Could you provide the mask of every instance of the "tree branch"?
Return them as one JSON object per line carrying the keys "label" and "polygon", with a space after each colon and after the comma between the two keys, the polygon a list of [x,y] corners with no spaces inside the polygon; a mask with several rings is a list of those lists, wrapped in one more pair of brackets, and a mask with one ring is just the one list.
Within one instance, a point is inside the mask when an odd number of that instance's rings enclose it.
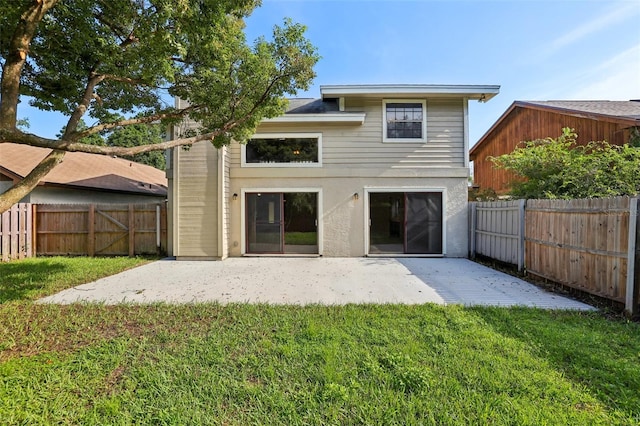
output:
{"label": "tree branch", "polygon": [[138,124],[147,124],[159,121],[165,119],[174,119],[182,118],[190,112],[199,110],[200,106],[190,106],[174,112],[158,114],[142,117],[122,120],[114,122],[106,123],[90,127],[83,131],[79,132],[74,135],[74,139],[78,140],[91,135],[115,128]]}
{"label": "tree branch", "polygon": [[227,123],[221,128],[215,131],[186,138],[181,138],[160,143],[130,147],[117,147],[92,145],[66,140],[55,140],[43,138],[32,134],[22,132],[18,130],[10,131],[0,130],[0,143],[15,143],[56,150],[71,152],[83,152],[103,155],[122,156],[131,156],[147,152],[158,151],[180,146],[192,145],[198,142],[209,140],[210,141],[217,136],[222,134],[237,125],[234,123]]}
{"label": "tree branch", "polygon": [[0,200],[0,212],[6,211],[13,205],[29,194],[48,173],[62,161],[66,153],[59,150],[53,150],[25,177],[8,190],[1,195]]}
{"label": "tree branch", "polygon": [[63,138],[77,138],[77,135],[72,135],[75,131],[82,117],[86,112],[94,95],[95,88],[100,82],[104,80],[103,76],[94,75],[89,78],[83,97],[79,104],[76,107],[73,113],[69,119],[64,133]]}

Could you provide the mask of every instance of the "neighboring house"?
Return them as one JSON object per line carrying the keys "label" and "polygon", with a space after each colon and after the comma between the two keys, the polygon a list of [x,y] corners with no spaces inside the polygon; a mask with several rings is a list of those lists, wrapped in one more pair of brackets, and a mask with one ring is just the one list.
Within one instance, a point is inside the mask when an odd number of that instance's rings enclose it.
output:
{"label": "neighboring house", "polygon": [[511,172],[494,169],[493,164],[487,157],[491,156],[495,157],[512,152],[520,142],[560,136],[564,127],[573,128],[578,135],[577,143],[584,144],[593,141],[606,141],[612,144],[621,145],[628,142],[633,135],[637,134],[640,123],[640,101],[516,101],[509,108],[484,135],[470,151],[470,158],[473,162],[474,184],[481,190],[493,189],[499,194],[506,193],[514,176]]}
{"label": "neighboring house", "polygon": [[467,208],[468,156],[468,100],[487,101],[499,92],[499,86],[457,85],[333,85],[321,87],[321,99],[291,99],[287,113],[277,118],[263,120],[254,136],[245,144],[235,143],[218,151],[208,143],[196,144],[189,149],[173,148],[168,163],[170,252],[179,259],[219,259],[231,256],[275,254],[341,256],[467,256],[468,236]]}
{"label": "neighboring house", "polygon": [[[39,184],[34,190],[21,201],[42,204],[119,203],[142,203],[163,202],[167,195],[167,181],[165,172],[146,165],[119,158],[87,153],[69,152],[65,156],[61,164],[55,167]],[[51,150],[19,144],[4,143],[0,145],[0,194],[25,176],[48,154]]]}

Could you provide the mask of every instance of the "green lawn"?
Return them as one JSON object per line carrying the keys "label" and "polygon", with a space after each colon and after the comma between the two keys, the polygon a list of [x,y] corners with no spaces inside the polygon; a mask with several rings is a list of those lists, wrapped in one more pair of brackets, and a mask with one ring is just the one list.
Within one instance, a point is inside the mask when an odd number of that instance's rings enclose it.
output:
{"label": "green lawn", "polygon": [[[224,306],[215,304],[126,306],[81,305],[57,306],[36,304],[14,298],[0,305],[0,418],[3,424],[227,424],[231,425],[456,424],[554,424],[640,424],[640,324],[608,318],[600,314],[519,309],[385,305],[311,306],[303,307],[236,304]],[[0,288],[8,287],[7,265],[0,263]],[[49,284],[34,283],[44,294]],[[58,259],[60,268],[67,270],[65,259]]]}

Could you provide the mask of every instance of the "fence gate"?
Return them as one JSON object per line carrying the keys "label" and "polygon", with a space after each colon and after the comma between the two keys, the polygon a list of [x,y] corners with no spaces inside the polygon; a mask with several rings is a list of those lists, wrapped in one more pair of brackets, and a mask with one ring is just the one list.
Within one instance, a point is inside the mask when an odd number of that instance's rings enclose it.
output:
{"label": "fence gate", "polygon": [[98,255],[109,256],[116,255],[157,254],[165,247],[166,237],[166,207],[162,204],[127,204],[123,205],[107,204],[91,204],[87,205],[38,205],[36,209],[36,250],[38,255]]}

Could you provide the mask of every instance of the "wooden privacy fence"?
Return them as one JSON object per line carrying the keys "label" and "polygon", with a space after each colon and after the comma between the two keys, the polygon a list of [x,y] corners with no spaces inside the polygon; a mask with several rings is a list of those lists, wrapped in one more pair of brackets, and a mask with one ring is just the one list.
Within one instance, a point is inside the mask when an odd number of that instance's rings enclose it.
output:
{"label": "wooden privacy fence", "polygon": [[33,204],[25,203],[15,205],[1,216],[0,229],[0,253],[2,261],[6,261],[39,255],[77,255],[100,256],[160,254],[166,252],[167,240],[167,213],[165,204]]}
{"label": "wooden privacy fence", "polygon": [[31,204],[25,203],[20,203],[12,206],[11,209],[5,212],[0,215],[0,259],[4,262],[11,260],[24,258],[32,256],[33,221]]}
{"label": "wooden privacy fence", "polygon": [[522,219],[524,215],[525,200],[516,200],[514,201],[478,203],[470,203],[470,211],[471,229],[473,229],[472,238],[470,238],[470,250],[473,255],[478,254],[507,263],[518,265],[518,270],[522,270],[524,266],[524,223]]}
{"label": "wooden privacy fence", "polygon": [[640,285],[640,246],[638,208],[639,198],[616,197],[603,199],[565,200],[540,200],[470,203],[470,257],[480,255],[518,266],[519,270],[548,279],[555,282],[625,304],[626,310],[633,315],[638,314],[638,292]]}
{"label": "wooden privacy fence", "polygon": [[35,252],[39,255],[77,255],[100,256],[158,254],[165,251],[167,238],[166,225],[166,205],[162,204],[90,204],[86,205],[42,204],[34,206],[35,224]]}

